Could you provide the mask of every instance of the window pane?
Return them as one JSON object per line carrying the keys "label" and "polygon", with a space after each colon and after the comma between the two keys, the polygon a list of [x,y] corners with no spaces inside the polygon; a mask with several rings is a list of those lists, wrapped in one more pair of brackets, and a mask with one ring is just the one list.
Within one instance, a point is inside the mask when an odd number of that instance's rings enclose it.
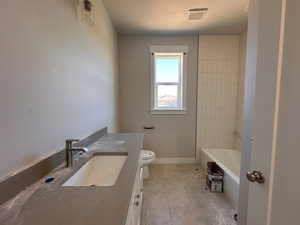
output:
{"label": "window pane", "polygon": [[156,82],[177,82],[179,81],[179,77],[180,71],[179,72],[180,61],[181,61],[179,56],[177,57],[168,57],[156,56],[155,59],[155,66]]}
{"label": "window pane", "polygon": [[157,107],[171,108],[175,108],[178,107],[178,86],[176,85],[158,85],[157,88]]}

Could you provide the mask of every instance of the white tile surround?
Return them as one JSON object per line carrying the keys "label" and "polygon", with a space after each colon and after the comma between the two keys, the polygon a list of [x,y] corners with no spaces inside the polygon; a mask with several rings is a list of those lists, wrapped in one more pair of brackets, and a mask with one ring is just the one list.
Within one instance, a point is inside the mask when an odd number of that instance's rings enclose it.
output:
{"label": "white tile surround", "polygon": [[205,35],[199,37],[199,47],[198,102],[197,137],[197,150],[198,154],[201,148],[221,148],[234,149],[236,144],[235,135],[237,124],[238,91],[240,71],[240,36],[236,35],[221,35],[217,36]]}
{"label": "white tile surround", "polygon": [[243,122],[244,102],[245,81],[245,69],[246,63],[247,35],[247,30],[240,35],[240,72],[238,88],[238,97],[237,112],[236,139],[236,149],[240,151],[241,151],[242,137]]}

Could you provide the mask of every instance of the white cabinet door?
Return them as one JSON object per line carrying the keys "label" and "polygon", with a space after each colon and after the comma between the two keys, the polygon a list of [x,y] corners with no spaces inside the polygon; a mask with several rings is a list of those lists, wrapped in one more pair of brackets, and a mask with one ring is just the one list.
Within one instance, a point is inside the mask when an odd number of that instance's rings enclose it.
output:
{"label": "white cabinet door", "polygon": [[126,225],[140,225],[141,215],[142,203],[143,199],[141,190],[142,178],[141,174],[142,170],[143,169],[139,170],[138,171],[135,179],[134,188],[132,194],[129,208],[128,213]]}
{"label": "white cabinet door", "polygon": [[136,218],[137,216],[137,221],[136,225],[140,225],[141,223],[141,215],[142,211],[143,199],[143,192],[140,192],[139,205],[137,209],[137,214]]}
{"label": "white cabinet door", "polygon": [[136,182],[134,192],[135,193],[134,200],[134,216],[133,214],[134,220],[134,225],[140,225],[141,210],[142,202],[141,184],[142,183],[141,178],[141,171],[143,170],[139,170],[136,177]]}

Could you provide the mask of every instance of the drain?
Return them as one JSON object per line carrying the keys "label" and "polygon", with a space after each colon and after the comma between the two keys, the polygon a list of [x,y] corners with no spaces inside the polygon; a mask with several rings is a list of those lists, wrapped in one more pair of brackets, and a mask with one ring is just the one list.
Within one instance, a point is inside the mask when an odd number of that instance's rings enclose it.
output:
{"label": "drain", "polygon": [[49,178],[48,177],[45,181],[45,183],[50,183],[54,181],[56,179],[52,177]]}

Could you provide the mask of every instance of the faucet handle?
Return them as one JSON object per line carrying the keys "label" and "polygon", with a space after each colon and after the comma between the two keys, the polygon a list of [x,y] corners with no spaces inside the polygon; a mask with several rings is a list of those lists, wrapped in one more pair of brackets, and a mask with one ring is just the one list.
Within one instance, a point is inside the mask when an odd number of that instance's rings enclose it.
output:
{"label": "faucet handle", "polygon": [[77,139],[67,139],[66,142],[66,146],[67,146],[71,147],[74,142],[78,142],[81,140]]}
{"label": "faucet handle", "polygon": [[79,142],[81,140],[79,139],[68,139],[65,141],[72,142]]}

